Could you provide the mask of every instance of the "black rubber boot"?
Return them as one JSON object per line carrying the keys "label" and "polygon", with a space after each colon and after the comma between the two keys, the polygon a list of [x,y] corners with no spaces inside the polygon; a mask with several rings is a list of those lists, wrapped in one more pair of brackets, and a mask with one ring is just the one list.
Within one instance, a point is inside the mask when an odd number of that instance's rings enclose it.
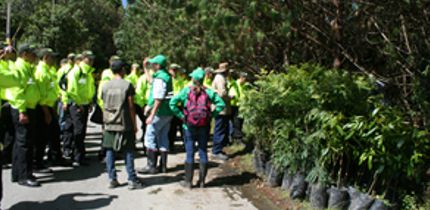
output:
{"label": "black rubber boot", "polygon": [[135,170],[139,173],[144,174],[156,174],[157,172],[156,168],[157,158],[157,151],[147,149],[147,166],[141,169],[139,169]]}
{"label": "black rubber boot", "polygon": [[160,172],[163,173],[167,173],[167,164],[168,156],[168,152],[160,152]]}
{"label": "black rubber boot", "polygon": [[194,171],[194,164],[192,163],[185,163],[185,179],[180,182],[180,185],[186,188],[192,189],[192,183]]}
{"label": "black rubber boot", "polygon": [[208,163],[200,163],[199,179],[198,184],[200,188],[205,188],[205,181],[208,169],[207,164]]}

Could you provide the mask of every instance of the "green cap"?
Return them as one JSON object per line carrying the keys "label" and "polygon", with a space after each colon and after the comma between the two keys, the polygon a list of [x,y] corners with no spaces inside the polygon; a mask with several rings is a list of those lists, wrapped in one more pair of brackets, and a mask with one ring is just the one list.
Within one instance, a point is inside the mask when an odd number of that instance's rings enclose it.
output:
{"label": "green cap", "polygon": [[27,44],[23,44],[18,47],[18,53],[22,53],[26,52],[31,53],[35,53],[36,49],[35,45],[26,43]]}
{"label": "green cap", "polygon": [[83,58],[83,55],[81,54],[77,54],[75,57],[75,59],[80,60],[84,59]]}
{"label": "green cap", "polygon": [[112,55],[114,56],[111,56],[109,61],[111,62],[116,61],[122,59],[118,56],[116,55]]}
{"label": "green cap", "polygon": [[167,58],[163,55],[159,54],[161,55],[158,55],[149,60],[148,62],[153,64],[157,64],[164,68],[167,66]]}
{"label": "green cap", "polygon": [[203,80],[205,77],[205,71],[201,68],[200,67],[196,69],[189,75],[193,80],[202,81],[203,81]]}
{"label": "green cap", "polygon": [[95,56],[93,52],[88,50],[86,52],[85,50],[82,54],[83,57],[85,58],[89,58],[93,59]]}
{"label": "green cap", "polygon": [[132,66],[134,68],[139,68],[141,66],[137,63],[133,63]]}
{"label": "green cap", "polygon": [[73,60],[76,56],[77,55],[73,53],[69,53],[67,56],[67,58]]}
{"label": "green cap", "polygon": [[185,74],[186,74],[186,69],[175,63],[174,63],[172,64],[171,64],[169,68],[172,69],[179,71]]}
{"label": "green cap", "polygon": [[45,55],[53,56],[57,56],[58,54],[59,53],[55,53],[51,48],[42,48],[38,50],[37,55],[40,57],[47,56]]}

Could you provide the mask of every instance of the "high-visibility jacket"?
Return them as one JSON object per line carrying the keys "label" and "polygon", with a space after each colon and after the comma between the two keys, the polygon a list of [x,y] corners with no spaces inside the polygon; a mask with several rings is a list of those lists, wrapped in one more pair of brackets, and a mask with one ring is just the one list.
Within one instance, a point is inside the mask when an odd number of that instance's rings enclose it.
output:
{"label": "high-visibility jacket", "polygon": [[108,69],[103,70],[98,86],[97,91],[97,103],[102,109],[103,105],[102,94],[103,85],[108,82],[112,80],[114,77],[114,75],[111,69],[110,68]]}
{"label": "high-visibility jacket", "polygon": [[134,98],[134,102],[141,107],[145,106],[148,102],[149,96],[150,85],[148,82],[147,77],[145,74],[140,76],[137,82],[135,94]]}
{"label": "high-visibility jacket", "polygon": [[233,96],[230,102],[231,104],[231,106],[238,106],[239,99],[240,97],[240,93],[238,87],[237,81],[236,81],[232,79],[228,81],[228,85],[229,93],[230,96]]}
{"label": "high-visibility jacket", "polygon": [[[16,73],[15,71],[9,69],[9,63],[8,61],[0,60],[0,91],[1,99],[5,99],[4,96],[6,88],[15,87],[20,85],[20,81],[19,77]],[[1,114],[1,105],[0,107],[0,116]]]}
{"label": "high-visibility jacket", "polygon": [[92,74],[95,69],[82,61],[79,65],[75,65],[71,72],[67,75],[68,85],[66,93],[62,99],[63,103],[74,103],[77,105],[87,105],[91,103],[95,93],[95,88],[94,79]]}
{"label": "high-visibility jacket", "polygon": [[35,66],[21,58],[18,58],[15,63],[14,68],[16,72],[19,76],[21,81],[20,85],[17,87],[10,88],[6,90],[6,98],[9,102],[13,108],[18,109],[19,112],[26,112],[27,109],[35,109],[40,100],[40,89],[39,85],[35,79]]}
{"label": "high-visibility jacket", "polygon": [[190,81],[185,78],[178,76],[176,78],[172,78],[173,86],[173,91],[174,95],[178,94],[183,88],[187,86],[187,85]]}
{"label": "high-visibility jacket", "polygon": [[139,75],[135,72],[131,72],[130,74],[125,77],[125,80],[129,81],[133,86],[135,88],[136,88],[138,80],[139,80]]}
{"label": "high-visibility jacket", "polygon": [[40,87],[40,91],[41,99],[38,103],[43,106],[54,107],[57,100],[59,96],[59,88],[57,80],[57,76],[56,72],[55,67],[49,65],[42,61],[40,61],[36,68],[35,77],[35,78],[38,83]]}

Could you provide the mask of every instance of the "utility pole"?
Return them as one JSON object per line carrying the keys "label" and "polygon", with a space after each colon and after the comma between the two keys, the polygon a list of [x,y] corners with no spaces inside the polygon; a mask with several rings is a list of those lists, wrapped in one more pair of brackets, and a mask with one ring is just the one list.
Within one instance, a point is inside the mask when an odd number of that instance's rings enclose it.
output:
{"label": "utility pole", "polygon": [[7,13],[6,30],[6,43],[7,41],[8,45],[9,45],[13,44],[11,42],[11,32],[10,28],[11,14],[11,8],[12,2],[9,0],[7,2]]}

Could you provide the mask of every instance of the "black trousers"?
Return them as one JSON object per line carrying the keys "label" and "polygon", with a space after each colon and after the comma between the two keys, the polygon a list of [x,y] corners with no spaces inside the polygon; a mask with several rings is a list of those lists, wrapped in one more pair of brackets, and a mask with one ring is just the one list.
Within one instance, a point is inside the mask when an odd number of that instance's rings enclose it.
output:
{"label": "black trousers", "polygon": [[144,116],[144,108],[140,107],[139,105],[135,104],[135,108],[136,114],[139,118],[142,123],[141,127],[143,135],[142,136],[142,141],[144,136],[145,135],[146,127],[146,116]]}
{"label": "black trousers", "polygon": [[85,147],[84,142],[86,134],[87,125],[88,117],[88,112],[89,106],[87,105],[82,106],[76,105],[70,105],[65,113],[65,128],[63,136],[63,148],[65,153],[73,151],[73,157],[74,161],[79,162],[84,161],[85,157]]}
{"label": "black trousers", "polygon": [[232,137],[235,139],[241,139],[243,136],[242,128],[243,126],[243,119],[239,117],[239,107],[235,106],[232,106],[231,108],[232,112],[232,116],[231,114],[232,120],[232,129],[233,127],[232,133]]}
{"label": "black trousers", "polygon": [[35,158],[35,162],[36,166],[42,166],[44,165],[44,161],[43,159],[45,155],[46,147],[48,142],[47,137],[47,133],[45,120],[44,113],[41,106],[36,107],[36,116],[35,116],[37,123],[36,125],[37,131],[35,134],[34,151]]}
{"label": "black trousers", "polygon": [[33,171],[33,152],[34,144],[36,140],[37,123],[36,116],[37,114],[35,109],[27,109],[26,113],[29,119],[29,123],[23,124],[19,122],[19,111],[15,109],[12,109],[12,118],[15,129],[15,142],[13,148],[12,171],[12,180],[17,181],[31,178]]}
{"label": "black trousers", "polygon": [[9,103],[4,103],[2,106],[1,113],[0,124],[3,128],[2,134],[0,134],[0,138],[2,138],[4,147],[2,154],[3,160],[3,164],[11,163],[12,161],[12,153],[15,136],[15,131],[11,113],[11,107]]}
{"label": "black trousers", "polygon": [[174,142],[175,142],[177,138],[177,133],[179,129],[182,139],[183,137],[183,131],[182,127],[183,123],[182,120],[175,116],[172,119],[170,128],[169,133],[169,144],[172,151],[174,148]]}
{"label": "black trousers", "polygon": [[41,133],[40,138],[44,140],[39,140],[36,144],[36,164],[43,164],[43,158],[46,154],[46,148],[48,145],[48,160],[57,160],[62,157],[60,137],[60,128],[58,118],[54,108],[48,107],[49,111],[52,117],[51,124],[46,124],[42,110],[41,111],[40,122],[38,128],[39,133]]}

